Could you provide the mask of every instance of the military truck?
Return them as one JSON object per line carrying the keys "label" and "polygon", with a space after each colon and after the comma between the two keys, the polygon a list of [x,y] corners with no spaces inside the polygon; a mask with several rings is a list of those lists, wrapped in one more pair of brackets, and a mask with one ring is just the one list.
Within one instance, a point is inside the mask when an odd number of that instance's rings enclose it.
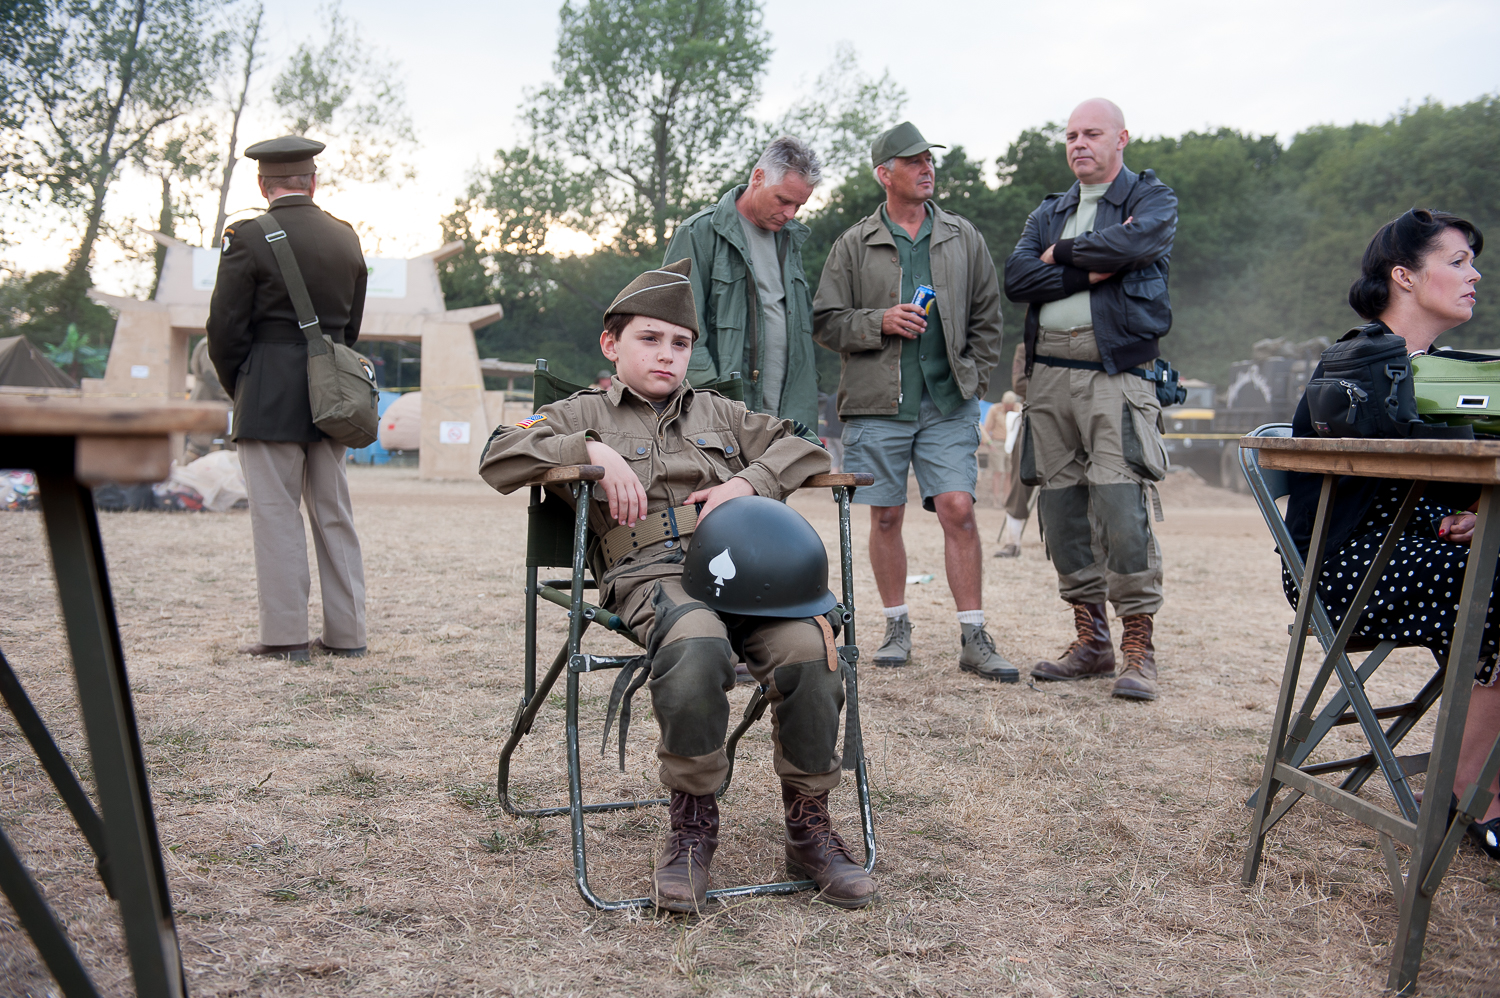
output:
{"label": "military truck", "polygon": [[1329,340],[1319,337],[1296,344],[1282,338],[1260,340],[1252,346],[1252,358],[1232,363],[1224,390],[1198,379],[1185,379],[1181,382],[1188,392],[1186,402],[1163,410],[1165,444],[1173,466],[1191,468],[1208,482],[1240,492],[1249,491],[1238,463],[1238,439],[1266,422],[1290,422],[1306,384]]}

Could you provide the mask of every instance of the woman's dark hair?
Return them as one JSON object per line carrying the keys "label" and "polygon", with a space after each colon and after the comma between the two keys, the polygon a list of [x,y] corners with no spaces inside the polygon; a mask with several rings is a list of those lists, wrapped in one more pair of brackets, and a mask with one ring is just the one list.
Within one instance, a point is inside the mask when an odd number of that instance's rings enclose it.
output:
{"label": "woman's dark hair", "polygon": [[1483,235],[1472,222],[1447,212],[1413,208],[1378,230],[1364,252],[1360,277],[1350,286],[1349,302],[1354,311],[1367,320],[1376,320],[1389,306],[1389,282],[1392,269],[1399,266],[1415,269],[1420,267],[1422,257],[1432,249],[1444,230],[1452,228],[1463,232],[1475,256],[1479,255],[1483,247]]}

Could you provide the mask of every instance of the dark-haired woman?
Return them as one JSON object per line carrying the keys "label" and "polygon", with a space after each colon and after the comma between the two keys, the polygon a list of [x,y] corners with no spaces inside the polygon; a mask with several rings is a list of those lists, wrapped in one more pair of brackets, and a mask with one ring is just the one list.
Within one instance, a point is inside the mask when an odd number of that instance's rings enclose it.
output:
{"label": "dark-haired woman", "polygon": [[[1483,236],[1471,222],[1444,212],[1413,209],[1379,230],[1365,251],[1360,275],[1351,288],[1348,301],[1360,316],[1405,339],[1410,354],[1427,352],[1439,335],[1471,318],[1479,274],[1474,263],[1483,246]],[[1433,483],[1428,486],[1354,632],[1354,637],[1427,646],[1442,663],[1447,661],[1475,516],[1468,511],[1479,495],[1476,487]],[[1338,481],[1318,592],[1334,625],[1339,626],[1409,487],[1409,482],[1345,476]],[[1492,594],[1454,785],[1460,792],[1477,779],[1500,726],[1500,687],[1496,686],[1500,631]],[[1286,522],[1303,555],[1307,555],[1321,484],[1321,475],[1293,474]],[[1500,801],[1492,801],[1486,814],[1468,831],[1490,857],[1500,859]],[[1294,416],[1294,436],[1315,436],[1305,397]],[[1284,591],[1295,605],[1297,581],[1283,568]]]}

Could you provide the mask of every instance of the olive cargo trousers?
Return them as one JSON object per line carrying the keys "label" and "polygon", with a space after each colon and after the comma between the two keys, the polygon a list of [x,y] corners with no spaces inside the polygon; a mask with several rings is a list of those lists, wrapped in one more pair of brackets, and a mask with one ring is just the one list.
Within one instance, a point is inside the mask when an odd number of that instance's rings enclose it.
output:
{"label": "olive cargo trousers", "polygon": [[[1119,616],[1156,613],[1163,604],[1161,551],[1150,525],[1147,484],[1165,478],[1167,459],[1160,432],[1160,405],[1152,385],[1136,375],[1047,366],[1038,360],[1032,371],[1025,411],[1040,487],[1037,508],[1047,550],[1058,573],[1061,597],[1069,603],[1102,604],[1108,599]],[[1068,331],[1040,331],[1036,354],[1097,363],[1102,361],[1091,328]]]}
{"label": "olive cargo trousers", "polygon": [[661,782],[670,789],[700,796],[716,792],[729,772],[725,746],[730,716],[728,693],[735,686],[735,653],[744,659],[756,681],[768,686],[775,771],[784,783],[812,796],[834,789],[840,781],[839,724],[845,696],[841,672],[829,670],[822,629],[811,620],[720,615],[686,594],[678,577],[643,582],[624,598],[620,615],[647,645],[650,662],[649,688],[661,735],[657,748]]}

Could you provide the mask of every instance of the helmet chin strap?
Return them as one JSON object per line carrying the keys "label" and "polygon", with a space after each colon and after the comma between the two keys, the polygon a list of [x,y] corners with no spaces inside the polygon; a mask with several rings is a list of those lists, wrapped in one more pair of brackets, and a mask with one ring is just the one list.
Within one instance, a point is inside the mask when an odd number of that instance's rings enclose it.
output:
{"label": "helmet chin strap", "polygon": [[822,631],[829,671],[838,671],[838,658],[833,630],[825,616],[819,614],[813,618]]}

